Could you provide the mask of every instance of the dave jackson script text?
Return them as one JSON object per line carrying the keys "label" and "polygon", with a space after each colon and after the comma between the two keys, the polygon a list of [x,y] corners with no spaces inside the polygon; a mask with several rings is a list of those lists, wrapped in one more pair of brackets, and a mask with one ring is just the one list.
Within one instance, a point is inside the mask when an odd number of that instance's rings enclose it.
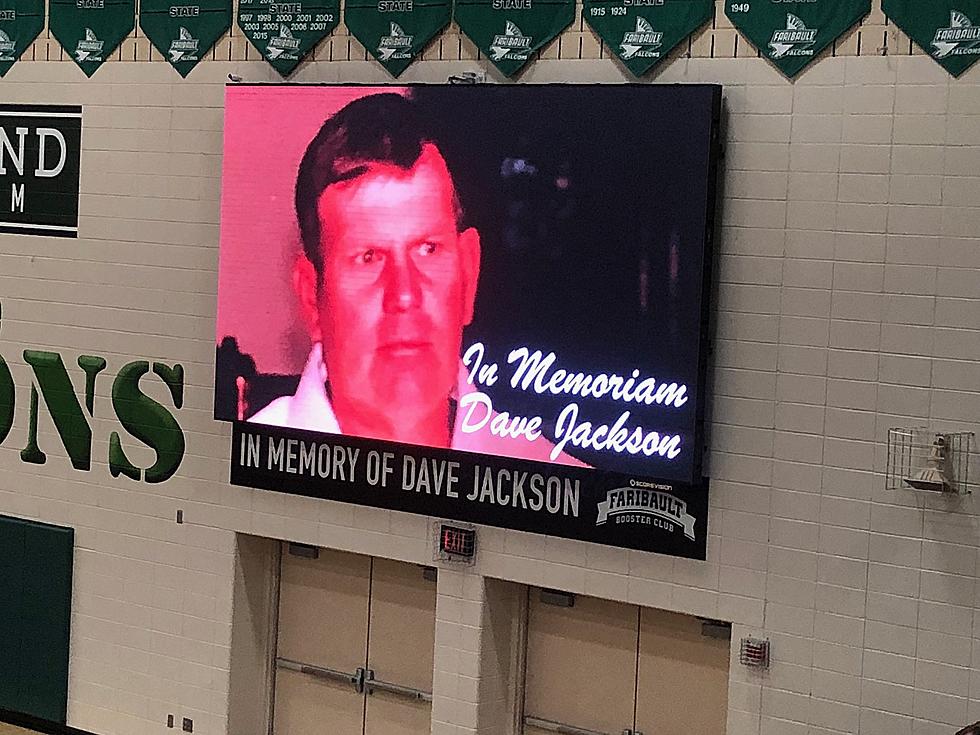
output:
{"label": "dave jackson script text", "polygon": [[[650,406],[655,404],[667,408],[679,409],[688,402],[687,385],[672,382],[658,382],[655,378],[642,376],[636,368],[626,376],[605,373],[591,374],[572,372],[558,367],[555,352],[545,355],[539,350],[531,351],[527,346],[510,351],[507,361],[511,371],[509,382],[512,389],[540,394],[615,401],[630,406]],[[577,400],[570,400],[558,414],[556,421],[556,440],[549,457],[554,460],[570,445],[579,448],[633,455],[659,456],[672,461],[682,452],[680,435],[650,430],[631,421],[631,411],[627,407],[612,424],[596,424],[586,420]],[[463,412],[461,427],[464,433],[488,431],[497,436],[534,442],[540,438],[543,421],[540,416],[518,416],[505,412],[495,413],[492,401],[486,393],[476,390],[459,398],[459,410]],[[485,346],[478,342],[469,347],[462,358],[468,370],[467,382],[475,387],[492,386],[500,379],[498,363],[485,361]]]}

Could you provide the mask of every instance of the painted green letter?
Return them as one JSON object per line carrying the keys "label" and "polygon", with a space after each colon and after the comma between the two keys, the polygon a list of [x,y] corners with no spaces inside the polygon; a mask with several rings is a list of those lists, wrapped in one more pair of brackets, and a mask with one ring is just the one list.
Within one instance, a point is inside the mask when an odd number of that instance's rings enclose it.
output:
{"label": "painted green letter", "polygon": [[[177,470],[182,460],[185,448],[184,436],[178,423],[168,409],[142,392],[139,386],[140,379],[150,370],[148,361],[136,361],[125,365],[119,372],[113,384],[112,393],[113,408],[119,421],[127,432],[154,450],[157,456],[155,463],[144,472],[126,457],[118,431],[110,435],[109,464],[112,476],[124,475],[138,481],[143,476],[148,483],[162,482],[170,478]],[[153,372],[163,379],[169,389],[176,409],[181,408],[183,397],[183,368],[180,364],[170,367],[161,363],[153,363]]]}
{"label": "painted green letter", "polygon": [[[85,471],[90,470],[92,434],[91,429],[76,395],[62,358],[59,354],[45,351],[25,350],[23,354],[25,361],[32,366],[40,391],[73,467]],[[38,402],[38,388],[32,385],[30,418],[28,444],[21,452],[22,461],[40,464],[46,463],[46,456],[37,443]],[[94,376],[99,370],[95,370],[89,377],[94,393]]]}

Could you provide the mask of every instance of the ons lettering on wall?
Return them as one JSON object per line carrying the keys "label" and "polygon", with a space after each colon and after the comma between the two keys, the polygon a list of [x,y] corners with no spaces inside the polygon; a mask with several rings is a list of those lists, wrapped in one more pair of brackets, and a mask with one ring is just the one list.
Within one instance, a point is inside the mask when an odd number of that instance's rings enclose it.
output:
{"label": "ons lettering on wall", "polygon": [[[112,409],[123,430],[156,452],[156,461],[149,467],[139,467],[130,460],[123,448],[120,431],[112,431],[109,437],[108,464],[112,477],[123,475],[137,481],[152,483],[164,482],[175,474],[181,463],[185,449],[184,433],[171,410],[146,394],[140,386],[145,376],[155,375],[167,386],[174,409],[179,410],[183,405],[184,374],[183,365],[137,360],[124,364],[114,376],[111,392]],[[42,398],[73,468],[85,471],[91,470],[92,432],[89,417],[95,417],[95,390],[97,379],[108,367],[107,361],[99,356],[81,355],[76,360],[85,377],[84,410],[78,397],[62,355],[51,351],[24,349],[23,358],[34,372],[30,388],[28,441],[20,453],[22,461],[37,464],[46,464],[47,456],[38,443],[38,417]],[[12,428],[17,410],[15,383],[5,359],[0,355],[0,443],[5,441]]]}

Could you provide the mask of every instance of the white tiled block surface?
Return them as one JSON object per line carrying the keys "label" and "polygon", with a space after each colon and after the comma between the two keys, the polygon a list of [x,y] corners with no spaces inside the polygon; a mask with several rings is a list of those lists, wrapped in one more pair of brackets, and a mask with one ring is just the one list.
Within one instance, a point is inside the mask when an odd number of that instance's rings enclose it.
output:
{"label": "white tiled block surface", "polygon": [[[728,735],[945,734],[980,716],[979,494],[952,501],[884,490],[882,447],[887,428],[912,423],[974,431],[980,421],[980,152],[980,67],[953,81],[925,56],[824,58],[793,85],[760,59],[692,59],[676,61],[660,78],[724,82],[728,104],[714,358],[710,470],[714,485],[706,565],[490,528],[481,532],[481,557],[471,572],[442,571],[437,610],[433,732],[496,733],[479,694],[492,671],[480,657],[485,610],[480,574],[735,621],[735,634],[770,637],[774,666],[762,675],[732,663]],[[48,419],[41,418],[39,439],[50,451],[47,465],[25,465],[18,457],[28,430],[24,411],[1,448],[0,512],[74,525],[78,542],[69,723],[109,735],[164,732],[168,711],[194,717],[196,733],[226,733],[234,532],[251,533],[422,563],[433,560],[428,522],[402,514],[228,487],[228,428],[210,419],[223,81],[230,72],[258,81],[275,77],[261,62],[209,62],[180,82],[166,64],[110,62],[87,82],[70,63],[17,63],[1,83],[5,102],[85,104],[81,240],[74,242],[0,236],[4,355],[17,382],[19,407],[29,400],[30,372],[19,355],[26,346],[107,357],[112,371],[133,358],[180,362],[186,369],[185,407],[177,412],[189,444],[179,475],[157,487],[111,478],[106,468],[107,436],[116,426],[96,410],[93,470],[71,471]],[[611,60],[538,61],[524,78],[530,81],[622,81]],[[388,81],[369,61],[305,64],[298,81]],[[432,61],[410,67],[407,80],[437,81],[477,63]],[[95,405],[109,407],[111,380],[99,381]],[[186,511],[184,526],[171,522],[177,507]]]}

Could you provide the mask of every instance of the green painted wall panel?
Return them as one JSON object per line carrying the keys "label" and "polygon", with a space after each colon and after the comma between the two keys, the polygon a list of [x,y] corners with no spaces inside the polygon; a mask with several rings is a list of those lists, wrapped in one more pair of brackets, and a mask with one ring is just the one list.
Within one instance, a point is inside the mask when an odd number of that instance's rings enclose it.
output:
{"label": "green painted wall panel", "polygon": [[73,529],[65,528],[0,516],[0,610],[0,707],[65,724],[67,711],[69,644],[73,554]]}
{"label": "green painted wall panel", "polygon": [[23,589],[23,554],[26,525],[10,523],[8,519],[0,517],[0,602],[0,708],[13,709],[18,702],[21,689],[19,663],[21,659],[21,628]]}

